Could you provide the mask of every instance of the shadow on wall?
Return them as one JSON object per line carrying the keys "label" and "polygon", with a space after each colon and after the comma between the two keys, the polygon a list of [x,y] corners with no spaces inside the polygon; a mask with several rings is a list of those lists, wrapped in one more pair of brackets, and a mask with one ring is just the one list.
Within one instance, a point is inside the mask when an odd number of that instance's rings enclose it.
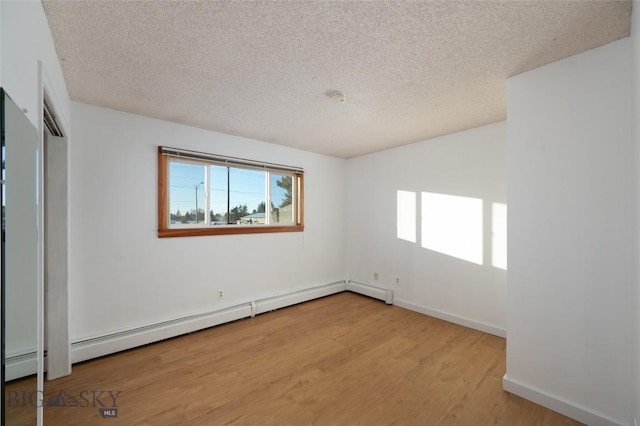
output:
{"label": "shadow on wall", "polygon": [[[480,265],[491,263],[492,267],[507,270],[506,246],[507,242],[507,205],[502,203],[490,203],[491,227],[491,246],[490,261],[486,259],[483,248],[485,203],[482,199],[429,192],[421,192],[420,206],[417,205],[417,192],[397,190],[397,238],[414,243],[418,242],[417,238],[420,234],[420,243],[423,248]],[[418,212],[420,212],[420,221],[418,224]]]}

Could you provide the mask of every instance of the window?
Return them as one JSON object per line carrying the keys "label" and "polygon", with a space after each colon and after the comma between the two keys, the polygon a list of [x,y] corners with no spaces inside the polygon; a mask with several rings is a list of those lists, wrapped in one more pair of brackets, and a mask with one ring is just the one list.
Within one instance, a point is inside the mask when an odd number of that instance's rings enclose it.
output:
{"label": "window", "polygon": [[303,230],[303,172],[301,168],[214,155],[165,147],[158,147],[158,237],[167,237],[282,232],[298,232]]}

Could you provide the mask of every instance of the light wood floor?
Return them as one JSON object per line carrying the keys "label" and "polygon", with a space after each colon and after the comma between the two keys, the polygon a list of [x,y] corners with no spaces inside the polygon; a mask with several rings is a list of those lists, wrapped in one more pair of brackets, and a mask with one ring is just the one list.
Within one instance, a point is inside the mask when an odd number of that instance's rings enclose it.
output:
{"label": "light wood floor", "polygon": [[[239,425],[579,425],[572,420],[503,391],[501,381],[505,371],[505,340],[351,293],[336,295],[95,360],[74,366],[72,376],[45,383],[45,400],[61,390],[72,396],[91,396],[87,391],[121,391],[116,401],[118,418],[103,419],[95,407],[45,407],[45,426],[104,425],[192,425],[196,426]],[[7,424],[34,424],[34,418],[26,415]],[[97,399],[109,407],[111,398],[105,393]],[[15,390],[26,384],[24,380],[9,385]]]}

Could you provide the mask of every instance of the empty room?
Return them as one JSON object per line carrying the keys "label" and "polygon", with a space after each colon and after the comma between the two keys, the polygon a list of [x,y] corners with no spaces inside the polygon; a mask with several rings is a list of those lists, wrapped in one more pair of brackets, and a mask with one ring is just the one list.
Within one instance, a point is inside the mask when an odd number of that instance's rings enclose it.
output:
{"label": "empty room", "polygon": [[640,421],[640,10],[639,1],[328,1],[1,1],[0,6],[0,122],[2,129],[2,301],[2,425],[576,425],[637,426]]}

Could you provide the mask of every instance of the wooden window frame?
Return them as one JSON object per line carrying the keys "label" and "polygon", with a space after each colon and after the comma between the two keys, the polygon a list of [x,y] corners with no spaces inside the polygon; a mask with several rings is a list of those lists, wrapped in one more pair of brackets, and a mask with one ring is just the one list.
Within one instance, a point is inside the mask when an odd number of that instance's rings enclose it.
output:
{"label": "wooden window frame", "polygon": [[162,153],[162,147],[158,146],[158,238],[179,237],[187,237],[217,235],[262,234],[267,233],[300,232],[304,230],[304,173],[292,173],[296,180],[296,195],[295,199],[296,203],[296,222],[292,225],[226,225],[199,227],[171,228],[169,225],[169,204],[168,190],[169,156]]}

